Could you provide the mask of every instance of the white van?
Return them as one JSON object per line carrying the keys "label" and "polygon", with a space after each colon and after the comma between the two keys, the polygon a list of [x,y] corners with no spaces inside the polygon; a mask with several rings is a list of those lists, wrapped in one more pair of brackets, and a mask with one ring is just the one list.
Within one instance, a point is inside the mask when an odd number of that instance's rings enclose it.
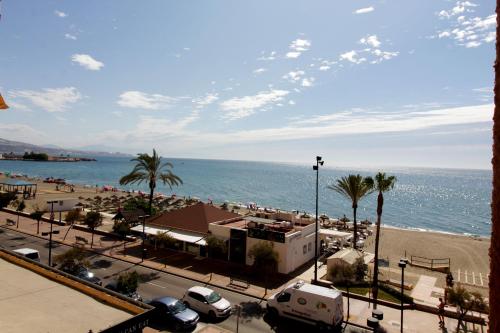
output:
{"label": "white van", "polygon": [[333,328],[339,326],[343,320],[343,301],[341,292],[336,289],[323,287],[306,283],[302,280],[290,285],[278,293],[271,296],[267,301],[267,307],[270,315],[286,317],[304,322],[316,325],[320,328]]}
{"label": "white van", "polygon": [[37,250],[32,249],[28,248],[20,248],[12,251],[27,258],[36,261],[40,262],[40,258],[39,251]]}

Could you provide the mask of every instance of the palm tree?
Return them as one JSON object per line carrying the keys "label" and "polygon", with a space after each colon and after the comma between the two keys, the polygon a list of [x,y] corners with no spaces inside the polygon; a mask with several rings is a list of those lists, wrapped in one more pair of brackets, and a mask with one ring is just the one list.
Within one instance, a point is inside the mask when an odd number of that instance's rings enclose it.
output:
{"label": "palm tree", "polygon": [[364,197],[369,194],[373,191],[373,180],[370,176],[365,178],[358,174],[356,175],[350,175],[337,180],[337,184],[329,185],[328,188],[337,192],[347,198],[351,200],[352,204],[353,212],[354,233],[353,242],[353,248],[356,249],[357,245],[357,231],[356,214],[358,206],[358,202]]}
{"label": "palm tree", "polygon": [[[378,296],[378,265],[379,247],[380,227],[381,221],[382,211],[384,200],[383,193],[388,191],[392,189],[396,181],[396,176],[386,176],[385,173],[380,172],[376,174],[374,184],[374,190],[378,192],[377,203],[377,220],[376,225],[375,248],[374,266],[373,281],[373,289],[372,291],[374,300],[376,301]],[[374,308],[376,309],[378,303],[374,302]]]}
{"label": "palm tree", "polygon": [[20,214],[26,207],[24,200],[22,200],[17,203],[17,205],[16,210],[18,214],[17,219],[17,227],[15,228],[19,228],[19,222]]}
{"label": "palm tree", "polygon": [[131,172],[120,179],[120,184],[122,185],[138,183],[139,184],[145,181],[149,182],[149,187],[150,191],[149,198],[149,214],[152,215],[152,206],[154,191],[156,187],[157,181],[159,179],[165,184],[167,184],[172,190],[172,186],[177,186],[182,183],[182,180],[170,170],[173,166],[170,162],[161,163],[161,157],[157,155],[157,154],[154,148],[152,157],[146,153],[138,154],[138,157],[131,160],[137,162],[134,168]]}
{"label": "palm tree", "polygon": [[494,95],[494,101],[495,105],[493,119],[493,157],[492,161],[493,177],[493,186],[491,207],[492,211],[492,232],[490,242],[490,267],[489,290],[490,311],[489,312],[489,324],[490,332],[496,332],[500,331],[500,318],[496,315],[500,310],[500,216],[500,100],[500,28],[500,2],[497,0],[496,7],[496,18],[497,22],[496,31],[496,58],[494,66],[495,70]]}

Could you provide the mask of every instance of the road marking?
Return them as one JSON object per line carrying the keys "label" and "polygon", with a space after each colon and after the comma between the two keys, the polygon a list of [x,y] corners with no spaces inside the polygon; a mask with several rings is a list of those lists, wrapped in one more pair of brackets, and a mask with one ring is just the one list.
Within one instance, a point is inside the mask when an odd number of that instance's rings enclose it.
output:
{"label": "road marking", "polygon": [[480,280],[481,286],[484,286],[482,275],[481,271],[479,274],[479,278]]}
{"label": "road marking", "polygon": [[166,287],[161,285],[156,284],[151,282],[147,282],[147,284],[153,285],[161,288],[166,289]]}
{"label": "road marking", "polygon": [[464,274],[465,276],[465,283],[468,284],[468,276],[467,271],[466,269]]}
{"label": "road marking", "polygon": [[458,282],[460,282],[460,269],[458,269],[458,275],[457,273],[458,277]]}

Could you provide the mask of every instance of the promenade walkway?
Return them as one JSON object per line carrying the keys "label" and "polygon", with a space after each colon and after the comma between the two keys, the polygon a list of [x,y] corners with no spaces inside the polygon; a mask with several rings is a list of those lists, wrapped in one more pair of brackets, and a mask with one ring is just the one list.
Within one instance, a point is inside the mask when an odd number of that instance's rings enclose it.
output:
{"label": "promenade walkway", "polygon": [[[250,282],[248,289],[230,285],[230,277],[227,273],[227,263],[219,262],[204,258],[198,258],[191,255],[172,251],[156,251],[151,247],[146,261],[142,261],[140,257],[141,241],[127,242],[124,248],[124,242],[108,236],[94,234],[94,246],[90,249],[92,235],[89,232],[73,229],[67,226],[54,225],[54,230],[59,230],[59,234],[53,236],[53,240],[72,246],[77,245],[77,237],[86,239],[86,244],[82,244],[86,249],[91,250],[103,255],[109,256],[135,264],[140,264],[144,266],[194,280],[241,293],[255,298],[266,298],[273,293],[277,292],[291,281],[283,281],[283,285],[275,285],[273,289],[267,290],[263,287]],[[456,320],[447,318],[446,323],[447,330],[440,329],[436,315],[418,311],[406,310],[404,314],[404,332],[421,332],[438,333],[455,331],[456,325]],[[36,236],[37,222],[29,218],[20,216],[18,228],[14,225],[7,226],[6,219],[17,221],[17,216],[0,210],[0,226],[8,228]],[[366,318],[371,317],[372,305],[364,301],[351,299],[349,309],[350,314],[349,321],[361,325],[366,325]],[[379,307],[384,313],[384,319],[381,323],[387,332],[400,332],[400,310],[379,305]],[[40,234],[50,230],[50,222],[40,222]],[[310,277],[313,271],[309,269],[301,275],[291,280]],[[345,309],[345,316],[347,316],[347,298],[344,297]],[[477,326],[478,332],[486,332],[486,328]],[[321,267],[321,274],[326,273],[326,267]]]}

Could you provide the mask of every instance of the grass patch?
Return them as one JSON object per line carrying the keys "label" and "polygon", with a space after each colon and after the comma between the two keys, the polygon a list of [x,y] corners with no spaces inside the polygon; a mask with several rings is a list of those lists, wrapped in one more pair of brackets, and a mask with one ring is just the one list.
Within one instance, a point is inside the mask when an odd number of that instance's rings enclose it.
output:
{"label": "grass patch", "polygon": [[[378,299],[399,304],[401,302],[400,298],[393,296],[390,294],[379,288],[378,293]],[[349,292],[355,294],[366,296],[371,288],[365,287],[351,287],[353,288],[349,288]],[[336,287],[336,288],[345,292],[347,292],[347,288],[345,287]]]}

